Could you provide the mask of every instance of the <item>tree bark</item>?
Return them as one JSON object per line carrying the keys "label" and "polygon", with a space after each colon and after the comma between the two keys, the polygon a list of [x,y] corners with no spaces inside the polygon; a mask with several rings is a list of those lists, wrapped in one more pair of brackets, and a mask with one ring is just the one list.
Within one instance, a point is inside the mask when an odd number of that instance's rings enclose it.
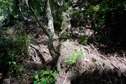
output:
{"label": "tree bark", "polygon": [[[48,36],[49,41],[48,46],[50,53],[53,59],[52,60],[54,64],[54,67],[57,63],[57,61],[59,57],[58,48],[57,47],[59,43],[57,42],[58,43],[54,45],[54,40],[53,40],[56,35],[54,29],[53,17],[51,11],[50,2],[51,1],[47,0],[47,7],[46,14],[48,21],[48,30],[50,34],[49,38]],[[58,37],[56,40],[58,41]]]}

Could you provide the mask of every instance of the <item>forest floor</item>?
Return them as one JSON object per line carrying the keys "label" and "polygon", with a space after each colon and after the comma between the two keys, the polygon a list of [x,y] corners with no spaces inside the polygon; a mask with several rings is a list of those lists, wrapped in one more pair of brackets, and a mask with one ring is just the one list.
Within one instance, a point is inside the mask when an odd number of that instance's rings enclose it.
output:
{"label": "forest floor", "polygon": [[[83,21],[78,21],[78,17],[76,22],[71,23],[72,27],[70,36],[64,35],[65,37],[61,43],[60,50],[59,49],[60,56],[58,60],[57,66],[59,72],[55,78],[56,79],[56,83],[54,84],[126,84],[126,47],[121,45],[121,47],[119,46],[113,46],[100,43],[96,41],[94,41],[98,39],[94,38],[96,34],[95,33],[91,28],[91,23],[87,24],[84,25]],[[47,65],[45,66],[42,62],[41,57],[43,57],[47,63],[51,60],[52,60],[52,57],[49,51],[48,46],[48,39],[43,32],[44,31],[38,30],[41,29],[35,26],[37,25],[32,23],[33,24],[26,23],[26,24],[24,28],[24,31],[26,27],[26,30],[34,32],[35,38],[32,39],[28,47],[28,56],[26,56],[24,60],[23,58],[23,63],[19,65],[22,66],[24,70],[24,72],[19,75],[14,72],[9,72],[8,77],[3,80],[3,84],[33,84],[34,80],[34,76],[35,72],[40,72],[41,70],[45,70],[50,71],[51,67]],[[82,30],[78,30],[80,29],[72,26],[79,26],[82,25],[86,28],[82,28]],[[0,79],[2,78],[2,73],[0,72]],[[75,7],[78,9],[80,4]],[[69,32],[65,31],[67,32],[65,33],[69,35]],[[73,0],[74,2],[79,1],[77,0]],[[84,38],[86,37],[90,38],[88,39]],[[106,39],[105,39],[101,41],[108,40]],[[2,72],[1,68],[0,66],[0,70]],[[22,21],[22,25],[24,25],[23,23]],[[117,31],[119,30],[114,30]],[[84,44],[86,45],[81,45]]]}
{"label": "forest floor", "polygon": [[[59,74],[55,77],[56,81],[56,84],[125,84],[126,82],[126,53],[125,49],[122,48],[122,50],[118,45],[117,47],[113,47],[96,42],[92,38],[94,34],[94,32],[93,30],[89,28],[79,31],[78,28],[71,28],[74,30],[71,30],[71,37],[68,38],[61,42],[60,41],[61,44],[59,52],[60,52],[60,55],[57,66],[54,66],[60,68],[59,70]],[[10,76],[4,79],[4,84],[32,84],[34,80],[34,73],[37,71],[46,70],[50,70],[50,66],[46,65],[48,66],[43,65],[41,58],[42,56],[44,58],[46,62],[50,62],[48,61],[52,60],[51,54],[49,53],[48,46],[48,39],[42,31],[38,30],[39,32],[37,35],[36,32],[37,29],[30,30],[32,31],[35,30],[36,38],[34,38],[32,39],[28,48],[28,54],[21,65],[24,69],[24,72],[20,74],[22,75],[20,76],[15,75],[17,74],[12,74],[16,76]],[[86,45],[82,45],[82,42],[87,43],[85,41],[85,37],[91,38],[91,42],[90,40]],[[35,27],[33,25],[29,25],[31,26]],[[82,41],[82,40],[84,36],[84,40]],[[1,75],[0,73],[0,79],[1,77],[2,73]]]}
{"label": "forest floor", "polygon": [[[68,39],[65,41],[61,43],[60,50],[60,56],[58,62],[60,69],[60,74],[59,74],[55,77],[56,81],[56,84],[125,84],[126,82],[126,55],[124,50],[120,50],[113,52],[110,53],[109,50],[111,51],[113,49],[106,48],[105,45],[99,45],[92,43],[88,43],[87,45],[83,45],[79,43],[78,39],[74,39],[76,38],[72,39]],[[52,59],[48,49],[47,42],[46,43],[47,39],[46,36],[43,34],[38,37],[40,38],[36,39],[42,42],[37,43],[31,42],[30,46],[29,47],[29,58],[25,59],[22,65],[24,67],[25,71],[22,75],[23,76],[15,78],[10,78],[11,83],[10,84],[32,84],[34,79],[33,76],[36,71],[46,70],[50,70],[50,67],[48,66],[43,66],[40,56],[41,56],[43,56],[46,61],[47,62],[51,60]],[[75,63],[69,63],[75,58],[72,58],[73,54],[75,56],[79,55]],[[5,79],[5,82],[7,82],[8,79]],[[65,62],[65,60],[67,60],[70,62]],[[38,52],[41,54],[39,57]],[[4,83],[7,84],[8,84],[8,83]]]}

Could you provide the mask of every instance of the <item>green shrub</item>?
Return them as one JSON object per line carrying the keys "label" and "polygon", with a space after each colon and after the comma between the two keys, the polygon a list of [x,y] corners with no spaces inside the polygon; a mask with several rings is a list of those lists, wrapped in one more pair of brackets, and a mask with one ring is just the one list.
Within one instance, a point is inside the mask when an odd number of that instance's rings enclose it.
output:
{"label": "green shrub", "polygon": [[89,41],[88,37],[84,37],[86,36],[82,37],[80,43],[83,45],[87,45]]}
{"label": "green shrub", "polygon": [[96,21],[100,26],[104,26],[105,25],[105,21],[106,21],[108,17],[107,18],[108,13],[111,13],[111,16],[116,16],[116,13],[113,12],[117,10],[121,12],[122,10],[122,13],[124,9],[125,11],[126,5],[126,1],[124,0],[125,1],[119,0],[110,0],[112,1],[108,0],[102,0],[98,1],[100,0],[94,0],[96,1],[92,1],[94,2],[90,4],[88,10],[87,8],[86,15],[87,17],[92,19]]}
{"label": "green shrub", "polygon": [[83,56],[83,53],[80,51],[76,52],[74,52],[70,55],[68,55],[68,58],[70,59],[65,58],[64,61],[65,62],[71,65],[75,64],[77,61],[77,59]]}
{"label": "green shrub", "polygon": [[35,72],[34,77],[34,83],[32,84],[54,84],[55,83],[55,79],[54,78],[57,74],[57,72],[55,71],[51,71],[53,70],[49,71],[42,70],[39,72]]}
{"label": "green shrub", "polygon": [[30,39],[29,35],[28,35],[24,33],[20,31],[22,30],[17,30],[16,32],[11,35],[9,34],[8,36],[8,31],[6,30],[2,30],[2,28],[0,32],[4,32],[5,33],[1,33],[0,38],[0,48],[1,46],[0,51],[0,66],[2,66],[4,68],[8,68],[16,71],[17,72],[22,71],[19,66],[18,64],[22,62],[21,61],[23,60],[23,56],[24,58],[26,54],[27,56],[28,45],[30,41]]}
{"label": "green shrub", "polygon": [[[124,0],[95,0],[91,2],[86,11],[85,16],[91,20],[94,31],[97,32],[97,36],[96,34],[95,36],[97,40],[95,41],[99,41],[106,44],[111,44],[111,45],[113,44],[120,43],[120,39],[120,37],[124,37],[124,38],[121,38],[121,39],[125,39],[125,37],[125,35],[121,36],[123,32],[124,30],[125,32],[125,23],[124,23],[126,20],[125,21],[126,16],[125,18],[126,9],[125,11],[126,7],[126,1]],[[120,31],[122,32],[119,32]]]}

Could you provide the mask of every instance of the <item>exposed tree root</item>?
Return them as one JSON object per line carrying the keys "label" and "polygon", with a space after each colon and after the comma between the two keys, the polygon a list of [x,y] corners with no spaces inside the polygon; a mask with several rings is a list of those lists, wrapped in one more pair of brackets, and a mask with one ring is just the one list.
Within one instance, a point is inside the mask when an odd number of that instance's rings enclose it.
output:
{"label": "exposed tree root", "polygon": [[[60,67],[60,71],[61,75],[59,76],[61,80],[59,80],[58,79],[56,84],[61,84],[61,81],[63,81],[64,76],[66,76],[65,74],[69,75],[68,76],[66,80],[72,81],[70,80],[74,79],[77,75],[77,78],[79,74],[80,75],[82,76],[82,74],[86,77],[87,75],[94,76],[89,74],[94,74],[95,72],[95,76],[99,77],[99,80],[101,76],[104,76],[105,76],[108,81],[105,82],[108,84],[113,84],[112,80],[111,82],[110,74],[116,73],[118,77],[122,77],[123,75],[123,78],[126,78],[126,58],[122,57],[106,56],[101,55],[103,54],[98,53],[98,51],[92,44],[88,46],[84,46],[79,44],[75,42],[73,42],[67,41],[66,43],[65,41],[61,47],[61,55],[59,61]],[[82,58],[78,58],[78,61],[75,63],[77,64],[71,65],[67,63],[65,63],[64,59],[71,55],[73,51],[74,52],[79,53],[77,52],[79,51],[83,52],[83,56]],[[121,80],[117,78],[115,78],[118,80]],[[100,76],[97,76],[98,73]],[[67,73],[69,70],[69,74]],[[82,78],[81,82],[83,80]],[[79,83],[82,84],[84,83]],[[122,84],[124,83],[119,83]],[[75,82],[74,84],[76,84]]]}

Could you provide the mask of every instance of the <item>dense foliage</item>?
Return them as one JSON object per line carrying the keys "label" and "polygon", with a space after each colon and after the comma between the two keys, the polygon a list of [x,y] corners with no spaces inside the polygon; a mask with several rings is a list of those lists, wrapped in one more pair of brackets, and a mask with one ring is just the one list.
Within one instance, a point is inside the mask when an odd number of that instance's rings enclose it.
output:
{"label": "dense foliage", "polygon": [[125,34],[124,36],[125,26],[126,26],[124,22],[126,21],[125,12],[126,14],[126,1],[124,0],[102,0],[98,1],[100,0],[96,0],[92,2],[91,2],[87,11],[86,10],[86,14],[87,18],[91,19],[93,23],[94,24],[92,24],[96,32],[98,32],[99,35],[100,33],[100,38],[98,37],[97,39],[102,39],[104,43],[117,45],[118,44],[123,44],[124,41],[125,43]]}
{"label": "dense foliage", "polygon": [[14,35],[9,34],[14,31],[10,29],[6,30],[2,30],[1,28],[0,33],[1,33],[0,38],[0,48],[1,46],[0,51],[0,66],[3,67],[3,71],[4,69],[9,70],[11,69],[14,70],[17,74],[21,72],[20,71],[19,63],[22,63],[23,60],[26,55],[27,55],[28,45],[30,41],[30,37],[26,34],[22,32],[20,31],[22,30],[17,30],[12,34]]}
{"label": "dense foliage", "polygon": [[[125,36],[126,30],[126,23],[125,25],[126,19],[126,1],[124,0],[89,0],[83,1],[85,0],[78,0],[75,4],[74,2],[73,4],[74,0],[49,0],[50,2],[51,12],[54,25],[54,29],[58,35],[62,30],[66,29],[65,28],[64,24],[65,25],[69,23],[72,27],[72,28],[67,30],[63,33],[65,38],[75,38],[75,37],[79,38],[81,44],[85,45],[88,44],[88,37],[84,36],[80,38],[75,35],[72,37],[72,34],[71,29],[75,30],[79,29],[81,31],[87,28],[87,25],[92,25],[88,27],[94,31],[93,40],[106,44],[117,46],[118,45],[125,45],[126,39],[126,34]],[[30,42],[30,37],[27,32],[23,30],[23,28],[21,24],[26,24],[31,23],[33,19],[36,24],[41,23],[48,28],[47,25],[49,21],[48,22],[47,11],[47,0],[0,0],[0,68],[3,67],[3,71],[6,67],[7,68],[6,72],[12,69],[14,71],[18,72],[22,71],[18,65],[22,62],[24,56],[27,56],[28,47]],[[46,71],[42,71],[42,73],[36,73],[35,78],[35,84],[37,84],[37,82],[43,82],[43,81],[47,82],[48,79],[49,81],[48,82],[54,83],[55,82],[53,74],[55,74],[56,73]],[[73,53],[70,60],[65,59],[65,62],[71,64],[75,64],[78,58],[81,57],[81,53],[77,54]],[[41,74],[44,78],[46,75],[47,79],[41,78]],[[49,80],[48,76],[51,77]],[[50,42],[50,38],[48,36],[49,40]],[[41,25],[39,25],[40,29]]]}

